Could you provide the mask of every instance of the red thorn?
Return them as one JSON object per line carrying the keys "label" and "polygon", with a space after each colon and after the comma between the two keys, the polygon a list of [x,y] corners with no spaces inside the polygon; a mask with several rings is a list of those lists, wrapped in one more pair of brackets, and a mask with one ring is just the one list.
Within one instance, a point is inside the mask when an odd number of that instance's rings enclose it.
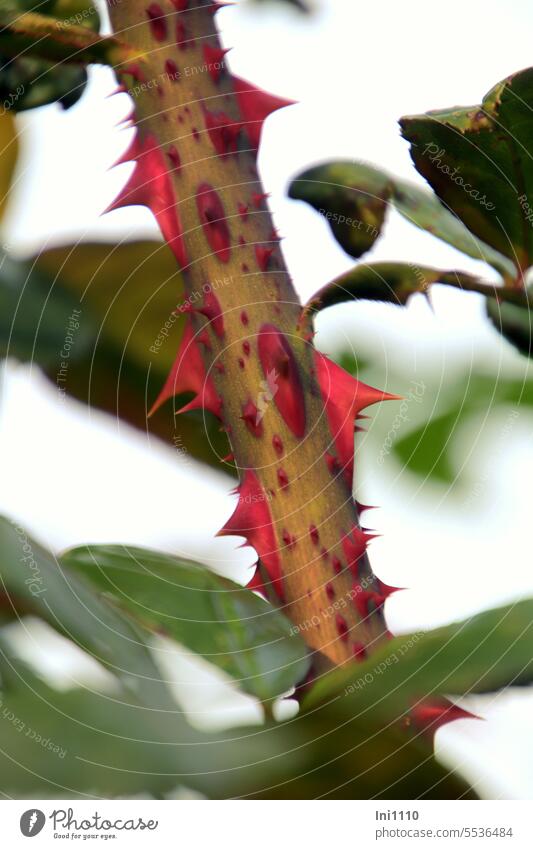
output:
{"label": "red thorn", "polygon": [[315,525],[311,524],[309,528],[309,533],[312,541],[314,545],[318,545],[319,541],[319,532]]}
{"label": "red thorn", "polygon": [[218,155],[222,156],[231,153],[236,153],[238,149],[238,138],[243,124],[234,120],[222,111],[214,112],[204,108],[204,113],[205,125],[212,143]]}
{"label": "red thorn", "polygon": [[156,41],[163,42],[167,37],[167,24],[164,12],[160,5],[156,3],[151,3],[146,10],[147,17],[148,17],[152,34]]}
{"label": "red thorn", "polygon": [[177,149],[174,145],[171,145],[167,151],[167,155],[169,159],[174,167],[175,171],[178,172],[181,170],[181,158],[179,153]]}
{"label": "red thorn", "polygon": [[407,724],[410,719],[418,729],[432,736],[438,728],[447,723],[460,719],[479,719],[479,717],[450,702],[446,699],[440,698],[436,698],[415,706],[411,709]]}
{"label": "red thorn", "polygon": [[287,489],[289,485],[289,479],[287,474],[285,470],[280,467],[277,471],[277,476],[278,482],[282,490],[283,489]]}
{"label": "red thorn", "polygon": [[237,507],[233,514],[223,528],[218,532],[218,536],[236,535],[245,537],[248,543],[255,548],[279,598],[284,601],[281,565],[277,547],[274,528],[266,494],[253,471],[247,470],[239,487],[239,499]]}
{"label": "red thorn", "polygon": [[180,78],[181,74],[176,63],[171,59],[167,59],[165,62],[165,71],[169,78],[171,78],[173,82],[177,82]]}
{"label": "red thorn", "polygon": [[172,184],[163,155],[154,137],[150,135],[137,141],[136,152],[136,166],[128,181],[113,203],[108,207],[107,212],[130,205],[143,205],[150,208],[156,219],[164,237],[182,268],[188,264],[183,238],[183,234]]}
{"label": "red thorn", "polygon": [[189,5],[189,0],[171,0],[172,3],[176,10],[179,12],[187,10],[187,9]]}
{"label": "red thorn", "polygon": [[218,193],[208,183],[203,183],[198,188],[196,198],[198,211],[205,235],[209,245],[223,263],[229,262],[231,254],[231,245],[230,234],[223,205]]}
{"label": "red thorn", "polygon": [[228,463],[233,462],[234,462],[235,458],[233,453],[231,451],[230,453],[223,458],[222,458],[220,462]]}
{"label": "red thorn", "polygon": [[365,645],[361,642],[354,642],[352,645],[352,651],[353,655],[356,660],[361,661],[366,658],[366,649]]}
{"label": "red thorn", "polygon": [[336,555],[332,559],[332,564],[333,570],[335,574],[340,574],[343,568],[342,562],[340,560]]}
{"label": "red thorn", "polygon": [[280,457],[283,452],[283,443],[279,435],[275,434],[272,439],[272,443],[274,448],[276,452]]}
{"label": "red thorn", "polygon": [[240,319],[242,324],[246,327],[249,323],[249,318],[247,312],[243,310],[240,315]]}
{"label": "red thorn", "polygon": [[218,299],[211,288],[204,297],[204,305],[196,310],[208,319],[213,330],[218,338],[223,338],[224,334],[224,321],[221,307]]}
{"label": "red thorn", "polygon": [[337,459],[332,453],[326,452],[325,456],[328,469],[332,475],[336,475],[339,470],[339,464]]}
{"label": "red thorn", "polygon": [[349,638],[349,630],[347,622],[341,614],[337,613],[336,616],[336,627],[340,638],[343,642],[347,642]]}
{"label": "red thorn", "polygon": [[285,335],[273,325],[264,323],[261,327],[258,334],[258,353],[263,372],[267,381],[272,398],[283,419],[294,435],[300,438],[304,435],[306,426],[306,412],[304,392],[297,363],[289,343]]}
{"label": "red thorn", "polygon": [[234,89],[239,105],[241,113],[246,123],[246,131],[254,149],[258,149],[260,141],[263,122],[271,113],[286,106],[292,105],[294,101],[287,100],[268,93],[239,78],[234,76]]}
{"label": "red thorn", "polygon": [[251,352],[251,346],[249,341],[245,340],[242,344],[242,348],[245,355],[245,356],[249,357]]}
{"label": "red thorn", "polygon": [[196,397],[179,411],[180,412],[201,408],[209,410],[219,417],[221,413],[221,400],[217,394],[212,378],[206,376],[206,370],[195,338],[193,329],[189,319],[187,319],[176,358],[170,373],[158,397],[154,403],[148,415],[152,416],[166,400],[182,393],[189,392],[196,393]]}
{"label": "red thorn", "polygon": [[211,351],[212,349],[212,345],[208,334],[206,329],[204,328],[197,334],[196,339],[197,343],[202,344],[206,350]]}
{"label": "red thorn", "polygon": [[255,208],[259,210],[262,205],[264,200],[265,200],[269,197],[269,193],[253,193],[251,197],[252,204]]}
{"label": "red thorn", "polygon": [[379,401],[388,400],[398,400],[398,397],[375,389],[357,380],[322,354],[316,350],[315,357],[317,377],[325,407],[330,430],[347,482],[351,488],[353,475],[354,431],[354,422],[361,410]]}
{"label": "red thorn", "polygon": [[368,537],[360,528],[354,526],[349,534],[343,535],[341,540],[348,567],[350,568],[355,578],[358,578],[358,562],[365,552],[367,547]]}
{"label": "red thorn", "polygon": [[208,71],[212,79],[215,83],[219,82],[224,66],[224,58],[231,48],[226,48],[226,49],[216,46],[205,44],[203,47],[203,53],[204,59],[208,67]]}
{"label": "red thorn", "polygon": [[366,505],[356,500],[355,503],[359,514],[364,512],[368,510],[376,509],[375,506],[371,505]]}
{"label": "red thorn", "polygon": [[249,207],[245,204],[241,202],[239,202],[238,207],[238,212],[242,219],[245,220],[248,218],[249,211]]}
{"label": "red thorn", "polygon": [[261,437],[263,434],[263,429],[262,418],[256,405],[249,398],[242,408],[242,414],[241,418],[250,432],[257,438]]}
{"label": "red thorn", "polygon": [[326,594],[329,600],[332,601],[335,597],[335,592],[334,588],[332,584],[328,582],[325,586]]}
{"label": "red thorn", "polygon": [[119,165],[135,161],[142,152],[138,137],[138,132],[136,131],[132,139],[127,146],[125,150],[118,159],[114,162],[112,167],[115,167]]}
{"label": "red thorn", "polygon": [[185,26],[182,21],[178,21],[176,27],[176,42],[178,49],[182,50],[186,49],[187,39],[187,35]]}
{"label": "red thorn", "polygon": [[258,593],[267,599],[267,591],[261,577],[259,566],[257,565],[254,572],[252,577],[249,582],[245,585],[247,589]]}
{"label": "red thorn", "polygon": [[290,549],[294,548],[296,544],[296,537],[290,533],[287,529],[283,529],[282,535],[282,539],[285,545]]}
{"label": "red thorn", "polygon": [[255,254],[258,265],[261,271],[265,272],[268,267],[270,259],[276,248],[272,247],[268,247],[264,245],[255,245]]}

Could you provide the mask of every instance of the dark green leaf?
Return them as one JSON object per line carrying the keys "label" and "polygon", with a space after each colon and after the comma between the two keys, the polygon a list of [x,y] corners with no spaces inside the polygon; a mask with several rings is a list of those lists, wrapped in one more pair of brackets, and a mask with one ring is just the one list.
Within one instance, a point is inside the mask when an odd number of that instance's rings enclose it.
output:
{"label": "dark green leaf", "polygon": [[0,694],[0,791],[16,798],[114,797],[119,795],[128,798],[136,794],[164,795],[180,784],[215,798],[308,799],[320,797],[354,799],[473,798],[472,792],[465,782],[435,762],[430,745],[422,739],[410,739],[400,728],[384,728],[323,707],[283,724],[205,733],[190,728],[178,712],[147,710],[124,697],[119,701],[94,692],[78,690],[60,693],[51,689],[20,664],[2,656],[0,650],[0,670],[4,690]]}
{"label": "dark green leaf", "polygon": [[411,154],[416,167],[428,181],[441,199],[475,235],[507,257],[523,272],[532,264],[533,250],[533,157],[533,68],[515,74],[495,86],[477,106],[435,111],[420,115],[403,117],[400,123],[404,137],[411,143]]}
{"label": "dark green leaf", "polygon": [[523,354],[531,356],[533,348],[532,334],[533,330],[531,309],[508,303],[501,303],[493,298],[488,298],[486,304],[487,315],[494,326],[502,336]]}
{"label": "dark green leaf", "polygon": [[306,201],[324,216],[328,222],[335,237],[344,250],[354,258],[358,258],[371,249],[380,234],[385,218],[390,192],[390,181],[383,173],[371,168],[360,168],[355,177],[352,163],[333,162],[307,170],[294,179],[290,186],[289,196],[294,199]]}
{"label": "dark green leaf", "polygon": [[[143,431],[158,435],[174,446],[181,455],[188,454],[220,468],[220,458],[227,454],[227,440],[214,417],[200,413],[175,416],[169,401],[148,421],[147,413],[165,381],[175,358],[183,325],[174,313],[183,296],[182,282],[170,249],[162,242],[146,241],[115,245],[111,243],[89,243],[52,248],[28,263],[17,262],[5,255],[0,266],[0,353],[24,361],[29,361],[41,366],[60,393],[72,396],[85,404],[105,410],[115,418],[121,418]],[[62,358],[65,340],[71,336],[68,359]]]}
{"label": "dark green leaf", "polygon": [[[390,203],[411,223],[441,239],[467,255],[491,263],[504,277],[513,276],[513,265],[506,258],[473,236],[461,221],[446,209],[432,193],[409,182],[395,177],[380,169],[353,161],[335,161],[306,170],[292,182],[289,192],[290,197],[306,201],[328,218],[331,225],[336,224],[342,237],[341,244],[350,253],[357,258],[371,247],[380,234],[385,212],[383,204]],[[354,254],[350,249],[350,238],[362,249]],[[352,224],[338,223],[341,216],[345,219],[350,218]]]}
{"label": "dark green leaf", "polygon": [[338,669],[322,677],[304,699],[303,708],[309,709],[329,699],[344,713],[348,710],[344,702],[348,702],[355,715],[379,713],[390,719],[399,719],[423,699],[450,694],[462,696],[472,693],[488,693],[513,685],[525,685],[533,682],[533,599],[478,614],[466,620],[431,631],[396,637],[373,653],[372,657],[354,667]]}
{"label": "dark green leaf", "polygon": [[120,613],[118,609],[99,596],[89,582],[81,578],[38,544],[18,525],[0,516],[0,589],[9,603],[19,616],[31,614],[42,619],[81,648],[89,653],[120,679],[131,692],[144,704],[164,708],[173,705],[173,700],[161,679],[161,675],[144,641],[141,631]]}
{"label": "dark green leaf", "polygon": [[3,107],[4,111],[0,115],[0,221],[3,216],[10,200],[10,190],[17,160],[19,147],[17,131],[14,117],[9,111],[9,103],[7,109],[5,104],[2,100],[0,91],[0,111]]}
{"label": "dark green leaf", "polygon": [[417,293],[427,294],[431,286],[436,283],[447,285],[466,291],[475,292],[489,296],[497,295],[515,302],[527,303],[524,295],[515,289],[494,286],[484,282],[473,276],[460,271],[446,271],[414,264],[386,262],[367,264],[360,264],[337,278],[317,292],[309,302],[309,307],[316,311],[346,301],[358,299],[385,301],[404,306],[411,296]]}
{"label": "dark green leaf", "polygon": [[[201,733],[188,725],[179,709],[147,709],[123,693],[118,699],[94,691],[78,689],[64,692],[53,690],[20,663],[6,656],[0,646],[0,670],[2,681],[0,693],[0,791],[16,798],[131,797],[138,794],[164,795],[180,784],[216,798],[226,798],[262,788],[280,780],[289,745],[284,735],[268,733],[262,728],[233,729],[228,732]],[[295,752],[285,769],[297,769],[303,758]]]}
{"label": "dark green leaf", "polygon": [[300,636],[292,632],[290,622],[278,611],[253,593],[195,563],[150,550],[123,546],[87,546],[67,552],[60,560],[72,570],[84,576],[146,628],[166,634],[231,675],[242,689],[265,702],[288,691],[306,676],[310,663],[306,645]]}

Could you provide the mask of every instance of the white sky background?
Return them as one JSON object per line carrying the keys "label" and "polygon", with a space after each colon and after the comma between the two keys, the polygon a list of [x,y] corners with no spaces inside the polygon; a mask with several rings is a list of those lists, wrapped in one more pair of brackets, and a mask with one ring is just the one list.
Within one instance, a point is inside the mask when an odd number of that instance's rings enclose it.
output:
{"label": "white sky background", "polygon": [[[497,80],[531,63],[532,6],[525,0],[452,0],[436,6],[419,0],[361,3],[351,0],[314,0],[320,11],[308,20],[274,6],[264,11],[245,11],[241,5],[218,14],[233,71],[268,89],[301,102],[268,119],[259,161],[296,287],[304,298],[353,263],[335,244],[324,221],[310,208],[285,198],[288,180],[309,164],[336,156],[370,160],[399,175],[417,179],[396,123],[400,115],[459,104],[476,103]],[[70,403],[60,405],[50,387],[26,369],[12,367],[5,380],[0,409],[0,509],[18,518],[53,549],[90,541],[116,541],[149,545],[204,558],[229,574],[234,563],[247,564],[249,555],[234,554],[233,541],[211,539],[232,510],[226,479],[109,420]],[[372,544],[372,563],[386,581],[413,588],[388,602],[389,623],[397,631],[440,624],[489,606],[533,593],[530,536],[533,422],[523,415],[503,448],[491,459],[490,476],[480,503],[467,510],[390,466],[386,475],[363,463],[363,500],[383,506],[371,518],[383,537]],[[114,86],[110,72],[96,68],[83,101],[66,114],[51,106],[24,117],[24,180],[6,239],[13,249],[40,249],[52,242],[93,237],[136,237],[157,232],[149,214],[140,208],[98,217],[125,180],[129,167],[106,171],[126,145],[127,134],[114,128],[126,109],[124,97],[104,99]],[[489,368],[524,374],[525,363],[505,345],[498,345],[483,319],[479,298],[441,290],[434,295],[435,314],[420,300],[401,313],[393,307],[361,304],[334,309],[319,318],[318,345],[333,351],[343,337],[358,350],[358,338],[371,339],[405,368],[406,386],[428,362],[451,380],[458,364],[484,363]],[[524,743],[533,733],[533,695],[517,693],[471,702],[490,722],[454,724],[438,733],[438,748],[490,797],[530,798],[533,793],[533,758]],[[392,215],[372,257],[479,270],[487,276],[487,270]],[[476,451],[494,439],[494,429],[480,431]],[[220,692],[213,702],[230,711],[229,696]],[[239,701],[241,719],[249,707]]]}

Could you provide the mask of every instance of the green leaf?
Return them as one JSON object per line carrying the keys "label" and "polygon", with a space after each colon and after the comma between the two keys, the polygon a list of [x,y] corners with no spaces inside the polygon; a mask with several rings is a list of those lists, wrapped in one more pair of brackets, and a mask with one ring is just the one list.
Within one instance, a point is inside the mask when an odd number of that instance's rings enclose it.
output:
{"label": "green leaf", "polygon": [[303,759],[295,752],[290,763],[286,751],[290,747],[285,735],[268,733],[262,728],[232,729],[228,732],[203,733],[192,728],[178,709],[146,709],[129,695],[121,693],[119,698],[89,690],[78,689],[60,692],[48,686],[22,664],[5,653],[0,644],[0,792],[16,798],[86,798],[133,797],[138,794],[164,795],[181,784],[214,798],[231,798],[280,781],[283,768],[296,770]]}
{"label": "green leaf", "polygon": [[439,386],[426,387],[424,408],[417,410],[411,405],[408,417],[412,420],[412,430],[394,441],[392,451],[403,467],[423,478],[432,477],[449,487],[453,482],[455,494],[465,494],[468,470],[454,450],[461,442],[458,438],[458,429],[469,422],[474,416],[487,416],[488,411],[501,412],[505,407],[512,410],[506,425],[505,439],[511,438],[513,422],[519,409],[525,412],[533,407],[533,383],[528,380],[511,378],[502,374],[487,375],[481,372],[468,371],[454,377],[453,386],[443,392]]}
{"label": "green leaf", "polygon": [[[428,232],[469,256],[490,263],[505,277],[513,276],[513,265],[502,255],[477,239],[457,218],[442,205],[432,192],[395,177],[380,169],[353,161],[334,161],[307,170],[298,176],[292,183],[289,190],[290,197],[306,201],[327,217],[337,238],[333,223],[338,228],[342,238],[338,241],[356,259],[372,246],[380,234],[385,215],[384,204],[392,204],[398,212],[414,225]],[[350,237],[362,248],[354,253],[350,250]],[[345,220],[339,225],[339,219],[343,216],[352,220],[349,226]],[[370,206],[365,217],[365,204]]]}
{"label": "green leaf", "polygon": [[[285,742],[292,745],[291,751],[287,751],[282,780],[255,794],[253,798],[270,799],[451,799],[476,798],[475,793],[463,779],[436,762],[431,744],[420,736],[412,737],[405,729],[389,723],[380,723],[378,717],[357,716],[352,704],[345,700],[345,706],[320,705],[307,713],[300,713],[290,726],[278,728],[277,734],[289,734]],[[303,764],[291,765],[291,759],[295,756],[306,758]],[[269,730],[274,741],[277,735]]]}
{"label": "green leaf", "polygon": [[466,291],[479,293],[492,298],[496,295],[515,303],[523,303],[527,312],[527,301],[525,295],[518,290],[499,287],[486,283],[467,273],[456,271],[446,271],[411,263],[378,262],[370,264],[360,264],[332,281],[313,295],[309,302],[310,309],[317,311],[342,302],[358,299],[384,301],[404,306],[412,295],[418,293],[427,294],[431,286],[437,283],[454,287]]}
{"label": "green leaf", "polygon": [[15,169],[18,158],[19,147],[18,138],[14,116],[9,111],[9,103],[0,103],[0,220],[2,219],[8,206],[10,199],[10,190]]}
{"label": "green leaf", "polygon": [[304,699],[303,708],[308,710],[327,700],[340,705],[339,709],[346,713],[346,701],[357,715],[374,714],[378,712],[385,717],[399,719],[416,704],[431,697],[452,694],[456,696],[492,692],[511,685],[527,685],[533,682],[533,654],[531,649],[533,632],[533,599],[478,614],[466,620],[427,632],[396,637],[373,653],[372,657],[354,667],[338,669],[322,677]]}
{"label": "green leaf", "polygon": [[533,334],[532,313],[530,309],[516,304],[502,303],[493,298],[488,298],[486,304],[486,311],[491,322],[501,335],[521,353],[527,356],[531,356],[533,351]]}
{"label": "green leaf", "polygon": [[[96,317],[86,310],[81,322],[80,300],[59,285],[55,287],[52,280],[29,263],[16,261],[6,254],[0,254],[0,357],[11,357],[23,362],[34,362],[44,368],[50,368],[55,380],[61,367],[61,362],[68,358],[69,365],[89,356],[98,332],[98,323]],[[72,336],[74,344],[69,343]]]}
{"label": "green leaf", "polygon": [[306,170],[293,180],[289,189],[289,196],[294,199],[306,201],[326,218],[336,239],[346,252],[354,258],[358,258],[371,249],[381,232],[387,210],[387,205],[390,195],[390,187],[388,178],[376,169],[361,167],[355,176],[351,163],[333,162]]}
{"label": "green leaf", "polygon": [[[189,455],[220,468],[220,458],[228,453],[226,434],[221,433],[218,420],[200,412],[175,417],[170,402],[148,420],[147,413],[165,381],[176,355],[183,325],[174,312],[183,299],[182,281],[170,248],[158,240],[116,244],[108,243],[89,243],[52,248],[25,264],[4,256],[0,265],[0,354],[40,365],[60,395],[70,395],[85,404],[105,410],[115,419],[121,418],[141,430],[159,436],[173,446],[181,456]],[[65,341],[69,336],[69,358],[61,357]]]}
{"label": "green leaf", "polygon": [[31,614],[40,618],[91,655],[122,681],[125,686],[147,706],[168,707],[175,704],[162,680],[160,673],[144,641],[141,631],[120,613],[118,609],[100,596],[86,580],[80,577],[37,543],[18,525],[0,516],[0,589],[19,616]]}
{"label": "green leaf", "polygon": [[150,550],[123,546],[88,546],[70,550],[60,558],[70,569],[80,574],[148,629],[166,634],[231,675],[242,689],[266,702],[288,691],[306,677],[310,664],[307,647],[300,636],[292,632],[291,623],[277,610],[253,593],[195,563]]}
{"label": "green leaf", "polygon": [[523,272],[532,264],[533,250],[533,200],[533,69],[529,68],[511,76],[496,85],[484,98],[480,105],[429,112],[423,115],[407,116],[400,120],[403,135],[411,144],[411,155],[417,169],[428,181],[444,204],[455,213],[471,232],[511,260]]}

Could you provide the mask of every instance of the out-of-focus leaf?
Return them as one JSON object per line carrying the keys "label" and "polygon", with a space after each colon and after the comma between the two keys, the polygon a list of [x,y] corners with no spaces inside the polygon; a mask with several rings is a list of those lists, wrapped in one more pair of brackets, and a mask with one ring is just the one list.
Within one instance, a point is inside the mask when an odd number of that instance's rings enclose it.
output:
{"label": "out-of-focus leaf", "polygon": [[427,180],[441,199],[475,235],[514,262],[523,272],[533,263],[533,69],[529,68],[511,76],[496,85],[484,98],[480,105],[429,112],[423,115],[407,116],[400,121],[403,135],[411,144],[411,155],[418,170]]}
{"label": "out-of-focus leaf", "polygon": [[[526,373],[523,377],[511,375],[505,369],[491,375],[478,361],[463,370],[454,369],[448,380],[442,381],[440,374],[422,366],[406,381],[404,369],[391,357],[384,358],[377,346],[370,356],[367,352],[364,361],[345,351],[335,357],[335,361],[359,379],[371,385],[382,386],[385,373],[388,385],[406,398],[394,418],[375,416],[365,436],[365,456],[377,455],[380,464],[396,460],[404,470],[432,483],[445,485],[447,494],[462,498],[475,497],[479,484],[479,471],[473,469],[468,461],[473,446],[479,440],[479,429],[499,422],[502,443],[512,439],[516,422],[528,419],[533,414],[533,383]],[[491,468],[491,454],[485,454],[482,461],[486,470]],[[475,422],[475,429],[467,428]]]}
{"label": "out-of-focus leaf", "polygon": [[454,287],[466,291],[476,292],[490,297],[496,295],[513,303],[524,303],[523,309],[527,311],[527,301],[525,296],[520,290],[488,284],[469,274],[458,271],[446,271],[411,263],[378,262],[369,264],[362,263],[332,281],[313,295],[309,302],[309,307],[315,311],[340,303],[357,299],[385,301],[404,306],[412,295],[419,293],[427,294],[432,285],[437,283]]}
{"label": "out-of-focus leaf", "polygon": [[460,417],[465,415],[465,408],[458,406],[447,413],[432,418],[421,427],[398,439],[394,444],[394,454],[406,469],[423,478],[430,477],[444,484],[452,484],[455,479],[455,466],[450,456],[450,450],[455,430],[458,426]]}
{"label": "out-of-focus leaf", "polygon": [[[277,733],[289,733],[286,742],[293,745],[292,751],[286,751],[285,770],[277,783],[272,782],[264,791],[252,793],[255,798],[270,799],[436,799],[459,799],[476,798],[476,794],[463,779],[435,761],[432,746],[420,735],[414,737],[405,729],[390,725],[386,726],[367,716],[363,719],[354,715],[351,703],[346,711],[333,708],[329,705],[316,707],[313,711],[300,715]],[[295,768],[290,761],[294,755],[306,759]]]}
{"label": "out-of-focus leaf", "polygon": [[289,196],[294,199],[306,201],[326,218],[336,239],[346,252],[354,258],[358,258],[371,249],[380,234],[384,222],[390,195],[390,184],[388,178],[381,172],[376,169],[361,167],[354,176],[352,163],[332,162],[306,170],[293,180],[289,189]]}
{"label": "out-of-focus leaf", "polygon": [[[177,319],[175,311],[183,296],[182,282],[170,249],[158,240],[118,244],[92,243],[52,248],[25,264],[4,256],[0,268],[0,354],[40,365],[61,394],[67,394],[90,406],[100,408],[146,432],[153,433],[173,445],[181,456],[189,455],[220,468],[220,458],[227,454],[227,436],[220,432],[218,420],[198,412],[174,417],[170,402],[148,420],[147,412],[163,386],[174,360],[182,330],[182,320]],[[65,339],[69,344],[68,357],[63,357]]]}
{"label": "out-of-focus leaf", "polygon": [[19,145],[14,116],[9,111],[9,106],[7,109],[0,95],[0,220],[3,218],[10,199],[10,189],[15,168],[17,162]]}
{"label": "out-of-focus leaf", "polygon": [[[92,349],[98,328],[96,317],[85,310],[84,322],[80,322],[80,300],[60,285],[54,287],[49,277],[33,267],[31,263],[18,262],[4,253],[0,258],[0,357],[11,357],[23,362],[34,362],[44,368],[50,368],[55,379],[60,370],[62,361],[68,360],[70,365],[89,355]],[[70,337],[75,338],[75,344],[71,346]],[[68,350],[64,347],[67,340]]]}
{"label": "out-of-focus leaf", "polygon": [[56,102],[66,109],[78,101],[85,89],[87,81],[87,62],[117,62],[136,56],[113,38],[98,36],[101,21],[93,0],[43,0],[36,5],[32,0],[2,0],[0,12],[0,103],[7,109],[18,112]]}
{"label": "out-of-focus leaf", "polygon": [[[439,397],[437,409],[429,419],[416,426],[406,435],[394,440],[392,451],[401,464],[410,471],[424,478],[429,477],[446,484],[457,483],[457,461],[452,452],[459,427],[468,422],[473,416],[508,408],[513,408],[513,422],[518,415],[517,411],[533,407],[533,384],[528,380],[513,379],[500,375],[467,374],[455,378],[452,391]],[[431,408],[432,402],[429,392],[427,409]]]}
{"label": "out-of-focus leaf", "polygon": [[259,727],[234,729],[228,732],[203,733],[190,727],[178,709],[168,710],[147,709],[124,693],[118,699],[82,688],[61,693],[51,688],[15,659],[8,658],[0,646],[0,791],[16,798],[61,798],[130,797],[140,794],[164,795],[180,784],[214,798],[226,798],[261,789],[279,781],[284,770],[296,771],[304,759],[296,752],[286,754],[291,747],[285,734]]}
{"label": "out-of-focus leaf", "polygon": [[524,355],[531,356],[533,349],[532,332],[533,334],[532,313],[530,309],[515,304],[505,303],[500,303],[497,299],[489,298],[486,303],[486,309],[489,319],[502,336]]}
{"label": "out-of-focus leaf", "polygon": [[[485,261],[493,266],[505,277],[514,276],[513,264],[504,256],[475,237],[466,226],[442,205],[433,193],[408,181],[397,178],[380,169],[353,161],[333,161],[307,170],[298,176],[292,183],[289,190],[290,197],[306,201],[327,217],[337,238],[333,223],[340,228],[342,239],[338,239],[347,252],[358,258],[365,250],[353,254],[350,249],[350,237],[363,247],[368,250],[380,234],[384,219],[383,203],[389,203],[412,224],[430,233],[471,257]],[[339,226],[340,216],[351,219],[351,226],[345,221]],[[366,203],[370,204],[366,219],[363,215]],[[381,217],[375,214],[375,210],[383,211]]]}
{"label": "out-of-focus leaf", "polygon": [[358,720],[323,707],[284,723],[252,728],[235,728],[225,732],[202,733],[191,728],[177,712],[146,710],[126,697],[116,700],[100,694],[81,690],[60,693],[48,687],[32,673],[0,652],[0,667],[3,689],[0,693],[0,791],[16,798],[127,797],[137,794],[163,795],[180,784],[213,798],[310,799],[320,797],[354,799],[474,798],[472,791],[465,782],[435,762],[430,745],[422,739],[411,739],[400,730]]}
{"label": "out-of-focus leaf", "polygon": [[55,629],[91,655],[119,678],[128,689],[145,705],[164,709],[173,706],[174,702],[144,641],[141,631],[116,608],[98,595],[90,583],[59,562],[52,554],[44,549],[19,526],[0,516],[0,589],[18,615],[32,614],[44,620]]}
{"label": "out-of-focus leaf", "polygon": [[232,676],[242,689],[266,702],[288,691],[306,677],[310,663],[307,647],[302,638],[292,631],[291,624],[279,611],[253,593],[195,563],[150,550],[123,546],[88,546],[70,550],[60,558],[70,569],[84,576],[145,627],[173,638]]}
{"label": "out-of-focus leaf", "polygon": [[337,669],[320,678],[304,699],[302,706],[306,711],[327,700],[332,710],[337,707],[343,715],[350,709],[354,716],[379,713],[393,721],[405,718],[412,707],[432,697],[452,694],[456,696],[497,691],[511,685],[528,685],[533,683],[533,599],[478,614],[466,620],[430,631],[396,637],[373,653],[371,657],[354,667]]}

